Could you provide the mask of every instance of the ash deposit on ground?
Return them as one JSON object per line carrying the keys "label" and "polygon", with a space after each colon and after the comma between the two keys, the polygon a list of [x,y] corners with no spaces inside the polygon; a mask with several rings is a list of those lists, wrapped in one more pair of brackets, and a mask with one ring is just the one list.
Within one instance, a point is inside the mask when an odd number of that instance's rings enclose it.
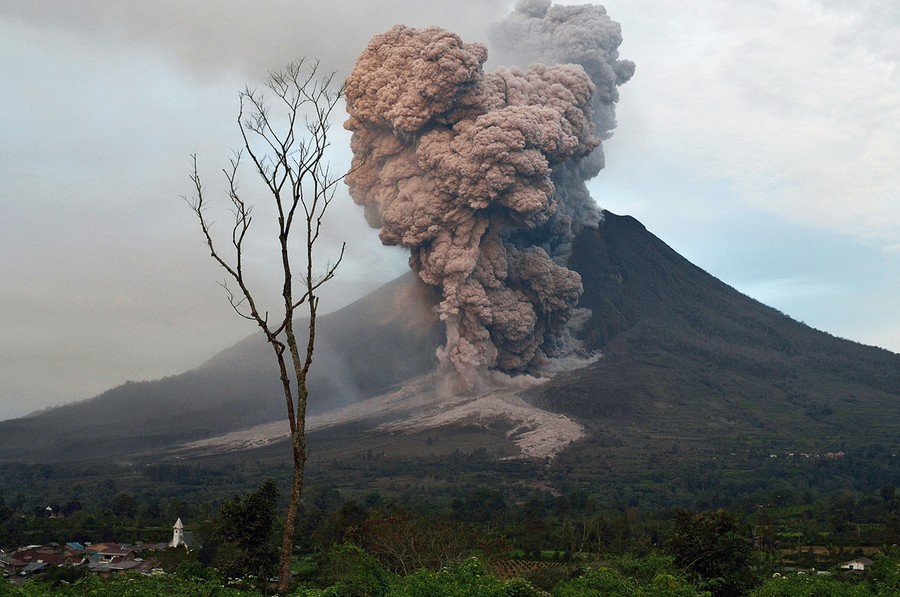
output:
{"label": "ash deposit on ground", "polygon": [[356,63],[346,82],[347,127],[352,133],[353,166],[346,179],[353,200],[364,207],[368,223],[380,229],[381,242],[410,249],[410,265],[422,280],[442,293],[437,309],[446,328],[447,342],[437,351],[442,371],[455,392],[482,389],[491,371],[509,374],[535,373],[549,359],[577,354],[579,347],[568,328],[583,290],[580,276],[566,266],[574,236],[584,227],[596,227],[602,216],[584,184],[604,166],[601,144],[615,125],[616,88],[632,77],[634,64],[617,58],[622,32],[601,6],[551,6],[547,0],[521,0],[507,20],[494,26],[491,36],[503,59],[531,65],[503,67],[485,73],[488,50],[482,43],[466,43],[457,35],[439,28],[416,29],[399,25],[373,38]]}
{"label": "ash deposit on ground", "polygon": [[[436,380],[434,373],[411,380],[402,386],[356,404],[308,418],[307,431],[312,432],[342,425],[365,422],[372,423],[369,433],[413,433],[453,426],[495,427],[508,430],[504,433],[519,450],[517,458],[552,458],[575,441],[585,437],[584,427],[567,416],[541,409],[522,400],[517,394],[519,388],[501,385],[487,388],[473,396],[455,396],[448,398],[435,391]],[[288,423],[282,420],[183,444],[175,448],[176,458],[212,455],[261,447],[290,439]],[[385,419],[382,423],[374,424],[375,419]],[[532,380],[530,384],[539,384],[540,380]]]}

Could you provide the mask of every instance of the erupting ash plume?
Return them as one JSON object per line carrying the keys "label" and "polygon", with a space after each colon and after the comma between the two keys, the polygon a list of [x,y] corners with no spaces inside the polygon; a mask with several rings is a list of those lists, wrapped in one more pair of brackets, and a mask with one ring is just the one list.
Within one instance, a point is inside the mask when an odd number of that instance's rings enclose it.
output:
{"label": "erupting ash plume", "polygon": [[600,215],[583,182],[597,174],[603,163],[600,141],[613,127],[617,86],[632,76],[633,63],[618,60],[619,26],[608,18],[603,7],[551,7],[548,1],[524,0],[507,21],[494,28],[493,37],[531,58],[571,64],[533,64],[526,70],[503,68],[484,74],[487,49],[479,43],[464,43],[457,35],[438,28],[419,30],[399,25],[373,39],[358,60],[346,82],[347,128],[352,131],[353,167],[346,180],[355,201],[363,205],[370,225],[380,228],[383,243],[410,248],[410,264],[423,281],[439,289],[443,299],[437,307],[446,326],[447,342],[437,353],[445,370],[455,372],[464,389],[474,389],[484,371],[529,372],[545,357],[559,354],[564,328],[582,292],[581,276],[565,267],[574,235],[584,226],[596,226]]}
{"label": "erupting ash plume", "polygon": [[[635,63],[618,59],[618,47],[622,43],[621,26],[609,18],[604,7],[597,5],[551,5],[550,0],[519,0],[514,11],[507,19],[491,28],[490,37],[500,63],[524,66],[534,63],[553,64],[577,64],[582,66],[596,87],[591,102],[596,137],[608,139],[616,125],[615,106],[619,99],[618,86],[627,82],[634,75]],[[595,227],[601,218],[599,209],[588,192],[585,182],[597,175],[604,165],[604,154],[601,146],[589,155],[554,168],[553,180],[556,185],[560,217],[569,220],[559,224],[557,228],[563,231],[556,240],[559,245],[556,251],[557,261],[565,265],[571,250],[571,242],[583,226]]]}

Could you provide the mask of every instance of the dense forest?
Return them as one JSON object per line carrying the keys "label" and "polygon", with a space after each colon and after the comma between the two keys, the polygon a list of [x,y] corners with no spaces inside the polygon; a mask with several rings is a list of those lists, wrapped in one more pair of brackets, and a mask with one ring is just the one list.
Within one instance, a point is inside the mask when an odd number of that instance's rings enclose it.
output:
{"label": "dense forest", "polygon": [[[731,507],[710,509],[648,506],[623,494],[610,502],[581,491],[506,490],[494,485],[453,484],[439,493],[408,487],[401,491],[352,491],[317,481],[307,489],[297,531],[295,578],[298,595],[550,595],[568,597],[587,595],[888,595],[900,590],[900,495],[890,483],[868,494],[841,492],[818,498],[793,491],[766,505],[733,500]],[[21,466],[3,472],[39,482],[16,484],[36,487],[68,472],[71,492],[48,501],[53,492],[0,496],[0,544],[7,552],[24,545],[111,541],[135,543],[169,540],[175,518],[181,517],[197,541],[190,552],[168,550],[159,565],[173,575],[136,581],[145,594],[220,594],[226,585],[243,595],[266,591],[273,572],[284,481],[265,479],[253,491],[234,491],[235,478],[248,482],[254,474],[195,464],[159,464],[121,478],[90,483],[87,471]],[[114,595],[121,580],[100,581],[82,572],[55,572],[33,579],[11,594],[65,594],[62,589],[91,586]],[[865,555],[875,560],[871,571],[861,575],[839,570],[840,563]]]}

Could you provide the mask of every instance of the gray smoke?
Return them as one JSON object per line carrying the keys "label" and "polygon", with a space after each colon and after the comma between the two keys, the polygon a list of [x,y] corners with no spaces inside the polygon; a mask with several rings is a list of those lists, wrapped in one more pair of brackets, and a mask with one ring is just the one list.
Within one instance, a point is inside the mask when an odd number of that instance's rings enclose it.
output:
{"label": "gray smoke", "polygon": [[[508,18],[490,28],[489,33],[495,62],[523,66],[534,63],[553,64],[580,64],[596,86],[591,101],[596,137],[607,140],[616,126],[615,105],[619,99],[618,86],[627,82],[634,75],[635,63],[619,59],[618,47],[622,44],[621,26],[609,18],[605,8],[599,5],[551,5],[550,0],[519,0]],[[553,222],[556,232],[552,242],[557,243],[552,252],[559,263],[566,264],[571,250],[571,242],[583,227],[596,227],[601,217],[599,208],[591,197],[585,183],[599,173],[605,162],[602,146],[583,159],[554,168],[553,180],[557,187],[560,222]]]}
{"label": "gray smoke", "polygon": [[[447,329],[447,343],[437,352],[444,369],[460,382],[458,389],[474,389],[488,369],[513,373],[528,372],[559,348],[564,327],[582,293],[581,276],[565,267],[573,236],[583,226],[597,225],[599,214],[583,183],[602,168],[600,141],[614,124],[615,86],[628,79],[634,65],[617,60],[619,29],[599,7],[553,24],[538,25],[556,14],[548,2],[520,2],[508,20],[494,29],[494,38],[509,40],[530,30],[544,42],[564,48],[566,38],[583,42],[580,51],[553,50],[560,58],[550,62],[570,62],[582,55],[589,69],[579,64],[532,64],[527,70],[511,67],[484,74],[487,48],[438,28],[420,30],[398,25],[373,39],[357,61],[345,85],[354,160],[346,180],[353,200],[364,206],[368,222],[379,229],[382,242],[411,249],[410,264],[422,280],[441,291],[438,311]],[[592,68],[599,73],[599,85],[591,80]],[[530,46],[522,50],[528,57],[536,51]],[[604,32],[586,35],[598,27]]]}

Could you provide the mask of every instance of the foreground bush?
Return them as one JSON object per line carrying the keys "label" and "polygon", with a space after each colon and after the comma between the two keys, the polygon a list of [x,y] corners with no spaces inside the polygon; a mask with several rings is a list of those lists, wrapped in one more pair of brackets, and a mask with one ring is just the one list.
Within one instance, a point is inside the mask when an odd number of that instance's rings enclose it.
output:
{"label": "foreground bush", "polygon": [[[492,576],[478,559],[471,558],[437,571],[421,569],[405,577],[395,577],[364,551],[352,545],[334,547],[323,559],[322,580],[328,587],[300,588],[291,594],[295,597],[545,597],[551,594],[535,588],[527,579],[515,578],[504,581]],[[262,594],[253,590],[240,590],[224,587],[222,579],[215,570],[195,563],[181,565],[175,575],[115,578],[104,580],[92,575],[68,585],[51,586],[47,583],[32,581],[21,587],[0,585],[0,596],[21,597],[41,597],[47,595],[113,597],[121,596],[146,597],[163,595],[181,597],[211,597],[256,596]],[[638,573],[638,579],[630,578],[618,571],[608,568],[590,571],[578,578],[565,581],[552,590],[552,597],[597,597],[636,596],[701,597],[709,594],[694,590],[681,578],[661,570],[672,561],[666,558],[653,560],[625,558],[621,564],[630,571]]]}
{"label": "foreground bush", "polygon": [[355,545],[346,544],[333,546],[326,555],[323,564],[323,584],[336,589],[338,594],[342,597],[379,597],[386,594],[390,585],[391,575],[376,559]]}
{"label": "foreground bush", "polygon": [[[292,595],[298,597],[710,597],[712,593],[691,584],[685,575],[675,568],[671,557],[655,553],[640,557],[625,556],[611,560],[607,567],[589,570],[577,577],[559,582],[548,594],[520,577],[504,581],[491,575],[479,560],[471,558],[436,571],[421,569],[405,577],[396,577],[370,555],[354,545],[339,545],[323,555],[318,569],[320,586],[296,589]],[[184,562],[173,575],[123,577],[104,580],[90,574],[71,582],[60,576],[32,580],[22,586],[14,586],[0,579],[0,597],[88,596],[101,597],[154,597],[162,595],[180,597],[261,597],[263,593],[223,586],[224,581],[217,571],[194,562]],[[771,579],[747,594],[751,597],[884,597],[900,595],[900,551],[878,558],[867,579],[856,581],[845,576],[791,575]]]}
{"label": "foreground bush", "polygon": [[388,592],[388,597],[538,597],[542,594],[523,579],[512,579],[508,581],[499,580],[489,574],[482,563],[476,559],[472,558],[437,572],[421,570],[399,580]]}
{"label": "foreground bush", "polygon": [[0,579],[0,597],[42,597],[46,596],[77,597],[157,597],[161,596],[174,597],[261,597],[262,593],[250,591],[241,591],[224,587],[219,580],[209,580],[201,578],[185,578],[174,575],[127,577],[120,577],[109,579],[102,579],[94,575],[86,576],[71,584],[62,584],[55,586],[45,583],[31,581],[21,586],[14,586]]}
{"label": "foreground bush", "polygon": [[781,577],[773,578],[751,593],[751,597],[818,597],[822,596],[833,597],[868,597],[877,595],[867,585],[850,583],[837,578],[816,575],[792,574]]}
{"label": "foreground bush", "polygon": [[644,584],[635,579],[627,577],[621,573],[610,568],[601,568],[596,570],[591,570],[577,578],[558,585],[552,592],[552,597],[701,597],[709,597],[710,593],[698,590],[690,585],[686,580],[672,574],[664,573],[658,574]]}

